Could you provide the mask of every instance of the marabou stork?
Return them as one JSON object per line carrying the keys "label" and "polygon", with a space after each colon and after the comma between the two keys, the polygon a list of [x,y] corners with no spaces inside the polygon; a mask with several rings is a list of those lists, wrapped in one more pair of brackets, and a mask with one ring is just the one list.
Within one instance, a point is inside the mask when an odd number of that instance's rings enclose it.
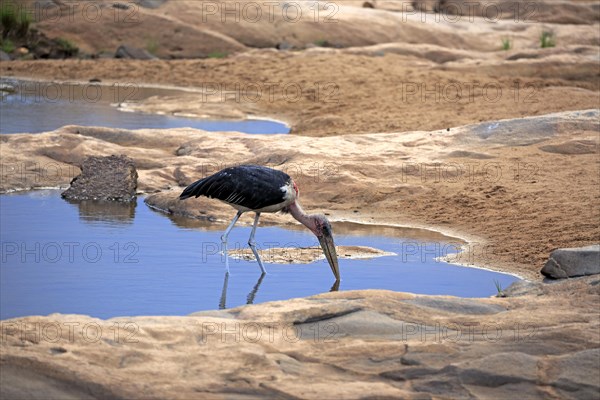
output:
{"label": "marabou stork", "polygon": [[335,277],[338,283],[340,277],[336,252],[330,222],[322,215],[309,215],[305,213],[298,202],[299,192],[297,185],[290,176],[283,172],[266,167],[253,165],[242,165],[224,169],[212,175],[190,184],[181,194],[179,199],[183,200],[193,196],[198,197],[202,195],[211,198],[216,198],[232,206],[238,211],[221,238],[224,250],[226,270],[229,274],[229,263],[227,255],[227,237],[240,216],[245,212],[255,212],[255,217],[253,226],[248,243],[254,254],[263,274],[266,272],[255,245],[254,238],[260,215],[264,212],[280,212],[289,213],[316,235]]}

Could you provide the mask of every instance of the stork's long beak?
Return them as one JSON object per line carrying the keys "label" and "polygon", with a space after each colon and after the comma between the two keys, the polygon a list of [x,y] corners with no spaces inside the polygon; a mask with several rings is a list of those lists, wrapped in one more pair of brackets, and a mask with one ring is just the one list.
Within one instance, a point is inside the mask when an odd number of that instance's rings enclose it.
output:
{"label": "stork's long beak", "polygon": [[340,281],[340,276],[336,251],[335,246],[332,235],[328,234],[323,234],[323,236],[318,237],[321,246],[323,250],[325,256],[337,281]]}

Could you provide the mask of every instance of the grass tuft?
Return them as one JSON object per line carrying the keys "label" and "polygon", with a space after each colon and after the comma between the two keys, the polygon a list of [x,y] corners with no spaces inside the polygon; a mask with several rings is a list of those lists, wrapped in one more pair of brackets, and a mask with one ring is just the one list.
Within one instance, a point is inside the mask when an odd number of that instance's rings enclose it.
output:
{"label": "grass tuft", "polygon": [[506,294],[504,293],[500,283],[497,279],[494,279],[494,284],[496,288],[497,292],[496,297],[506,297]]}
{"label": "grass tuft", "polygon": [[321,39],[314,41],[314,43],[316,46],[323,47],[330,47],[330,43],[325,39]]}
{"label": "grass tuft", "polygon": [[544,48],[555,47],[556,44],[555,39],[554,32],[550,31],[543,31],[540,36],[540,44],[541,48]]}
{"label": "grass tuft", "polygon": [[156,56],[156,54],[159,48],[159,45],[157,41],[153,39],[149,39],[146,44],[146,50],[151,54]]}
{"label": "grass tuft", "polygon": [[0,49],[3,51],[8,54],[12,53],[15,49],[15,45],[14,44],[11,40],[7,39],[3,39],[1,40],[0,41]]}
{"label": "grass tuft", "polygon": [[2,38],[5,39],[12,33],[18,38],[25,37],[29,31],[32,20],[30,15],[24,9],[20,9],[14,4],[6,2],[0,6],[0,24],[2,28]]}
{"label": "grass tuft", "polygon": [[208,58],[212,58],[219,59],[224,58],[228,56],[228,53],[224,52],[216,51],[214,51],[208,54]]}
{"label": "grass tuft", "polygon": [[75,55],[79,52],[79,48],[70,41],[64,38],[60,37],[59,37],[55,39],[55,41],[63,52],[68,56],[70,57]]}

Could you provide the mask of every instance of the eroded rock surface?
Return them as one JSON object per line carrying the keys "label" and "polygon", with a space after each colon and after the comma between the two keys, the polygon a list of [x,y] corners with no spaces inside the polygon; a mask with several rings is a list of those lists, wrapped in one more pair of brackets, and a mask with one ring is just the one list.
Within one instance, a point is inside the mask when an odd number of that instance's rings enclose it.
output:
{"label": "eroded rock surface", "polygon": [[[311,263],[324,258],[323,252],[320,247],[289,247],[285,248],[270,248],[266,250],[258,250],[262,261],[267,263],[290,264],[304,264]],[[336,246],[336,251],[339,259],[367,259],[384,256],[395,255],[395,253],[388,252],[375,248],[364,246]],[[228,251],[230,256],[247,260],[255,260],[255,256],[250,249],[236,249]]]}
{"label": "eroded rock surface", "polygon": [[130,202],[135,200],[138,176],[134,162],[131,158],[124,156],[118,156],[112,155],[107,157],[97,156],[90,156],[85,159],[81,168],[81,174],[72,179],[70,187],[62,193],[62,197],[69,200],[103,200],[125,202]]}
{"label": "eroded rock surface", "polygon": [[40,398],[45,394],[61,394],[61,398],[85,398],[262,399],[266,398],[347,399],[384,398],[420,399],[445,398],[536,398],[593,399],[600,389],[600,315],[600,285],[597,277],[582,277],[541,286],[544,294],[526,291],[517,297],[481,299],[461,299],[448,296],[425,296],[379,290],[336,292],[306,298],[252,305],[227,310],[199,312],[185,317],[141,317],[101,320],[79,315],[53,315],[21,318],[2,321],[1,352],[2,398]]}

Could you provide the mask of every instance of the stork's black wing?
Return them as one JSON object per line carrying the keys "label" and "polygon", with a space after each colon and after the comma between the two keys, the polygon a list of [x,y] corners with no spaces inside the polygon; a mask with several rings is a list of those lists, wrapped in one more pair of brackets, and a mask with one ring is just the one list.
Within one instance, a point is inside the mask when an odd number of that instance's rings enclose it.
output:
{"label": "stork's black wing", "polygon": [[285,193],[282,189],[292,179],[286,173],[266,167],[253,165],[243,165],[224,169],[212,175],[197,181],[188,186],[180,195],[180,199],[186,199],[193,196],[198,197],[202,195],[211,198],[215,198],[231,204],[239,205],[254,210],[285,202]]}

